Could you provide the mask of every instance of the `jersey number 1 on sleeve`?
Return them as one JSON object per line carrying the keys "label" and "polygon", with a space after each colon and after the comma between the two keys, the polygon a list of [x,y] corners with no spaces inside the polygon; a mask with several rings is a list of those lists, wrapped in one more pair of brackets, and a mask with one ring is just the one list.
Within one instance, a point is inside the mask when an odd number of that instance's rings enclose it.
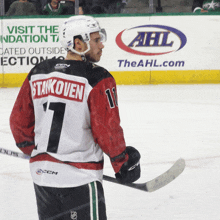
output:
{"label": "jersey number 1 on sleeve", "polygon": [[111,93],[111,90],[109,89],[108,88],[105,92],[107,96],[110,107],[111,108],[115,108],[113,107],[118,106],[117,99],[116,91],[115,88],[112,88],[112,92],[114,97],[114,100]]}

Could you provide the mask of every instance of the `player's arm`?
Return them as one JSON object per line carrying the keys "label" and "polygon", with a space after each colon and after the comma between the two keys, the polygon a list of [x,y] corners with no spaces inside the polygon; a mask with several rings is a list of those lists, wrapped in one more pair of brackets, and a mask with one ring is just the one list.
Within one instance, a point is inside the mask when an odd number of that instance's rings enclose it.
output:
{"label": "player's arm", "polygon": [[136,149],[132,147],[126,147],[124,137],[123,130],[120,125],[120,120],[117,99],[117,93],[115,81],[113,77],[108,77],[99,82],[92,90],[89,96],[88,103],[90,109],[91,119],[91,126],[93,135],[95,142],[99,144],[103,151],[110,157],[111,163],[116,174],[116,178],[121,182],[133,182],[140,177],[140,164],[139,166],[140,154]]}
{"label": "player's arm", "polygon": [[10,116],[10,127],[17,146],[24,153],[30,155],[35,146],[34,143],[34,131],[35,121],[33,104],[31,96],[31,89],[29,83],[28,77],[27,77],[24,82],[20,90],[16,100]]}

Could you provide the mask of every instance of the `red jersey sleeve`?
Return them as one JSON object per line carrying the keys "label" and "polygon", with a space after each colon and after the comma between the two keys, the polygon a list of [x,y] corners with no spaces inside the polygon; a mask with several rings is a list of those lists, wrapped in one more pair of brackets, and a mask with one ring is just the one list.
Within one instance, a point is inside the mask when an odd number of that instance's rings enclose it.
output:
{"label": "red jersey sleeve", "polygon": [[[103,79],[95,85],[90,93],[88,100],[89,110],[90,108],[91,122],[91,127],[93,135],[95,141],[110,158],[114,158],[121,154],[125,151],[126,147],[124,137],[123,130],[120,125],[119,108],[118,110],[116,85],[115,81],[113,77],[110,77]],[[117,173],[120,169],[124,162],[128,161],[128,154],[123,157],[115,160],[111,160],[114,171]]]}
{"label": "red jersey sleeve", "polygon": [[23,153],[30,155],[35,146],[34,145],[34,131],[35,121],[33,104],[31,94],[31,89],[30,87],[28,78],[26,78],[21,88],[16,100],[10,116],[10,126],[13,136],[15,140],[16,144]]}

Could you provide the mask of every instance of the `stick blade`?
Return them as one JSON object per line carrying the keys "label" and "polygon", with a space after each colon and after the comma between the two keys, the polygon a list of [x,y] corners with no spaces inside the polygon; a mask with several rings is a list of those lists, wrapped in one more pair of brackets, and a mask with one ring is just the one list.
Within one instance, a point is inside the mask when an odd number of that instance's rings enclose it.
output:
{"label": "stick blade", "polygon": [[144,183],[122,183],[118,182],[115,178],[109,176],[103,175],[103,179],[114,183],[126,186],[131,187],[131,188],[141,190],[147,192],[152,192],[157,190],[165,186],[171,182],[182,173],[185,168],[185,160],[181,158],[175,162],[171,168],[164,173],[157,177],[156,178]]}
{"label": "stick blade", "polygon": [[171,168],[164,173],[154,179],[147,182],[146,184],[146,188],[148,192],[152,192],[157,190],[165,186],[171,182],[182,173],[185,168],[185,160],[181,158],[175,162]]}

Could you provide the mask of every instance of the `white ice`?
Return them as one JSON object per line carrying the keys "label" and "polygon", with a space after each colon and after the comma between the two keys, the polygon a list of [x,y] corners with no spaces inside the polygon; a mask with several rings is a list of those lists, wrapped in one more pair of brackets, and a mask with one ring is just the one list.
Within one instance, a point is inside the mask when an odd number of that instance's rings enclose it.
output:
{"label": "white ice", "polygon": [[[172,165],[174,161],[181,157],[186,160],[186,167],[183,173],[171,183],[155,192],[149,193],[114,184],[109,182],[104,182],[108,219],[113,220],[207,220],[220,220],[220,84],[205,84],[203,85],[157,85],[135,86],[118,86],[119,107],[122,125],[127,145],[135,146],[142,155],[141,161],[142,175],[138,182],[144,182],[152,179],[164,172]],[[0,154],[0,220],[37,220],[37,210],[34,191],[29,169],[28,161]],[[9,126],[9,116],[18,92],[20,88],[0,88],[0,147],[17,151]],[[114,174],[107,157],[105,157],[105,174],[113,176]]]}

